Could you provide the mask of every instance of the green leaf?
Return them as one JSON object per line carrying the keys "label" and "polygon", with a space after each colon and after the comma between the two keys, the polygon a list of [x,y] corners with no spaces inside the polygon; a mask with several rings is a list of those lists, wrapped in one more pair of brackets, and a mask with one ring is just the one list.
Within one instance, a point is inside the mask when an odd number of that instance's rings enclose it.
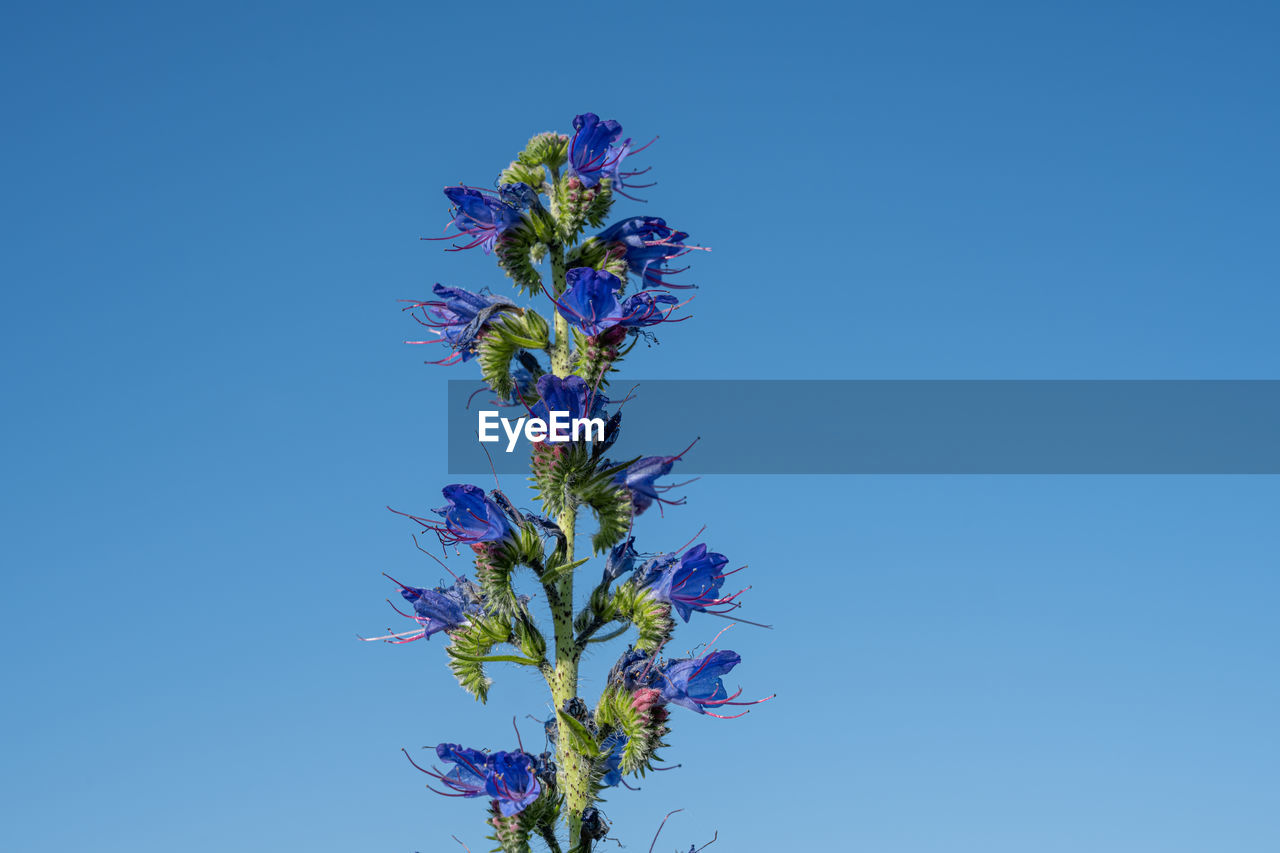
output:
{"label": "green leaf", "polygon": [[571,742],[571,749],[578,754],[583,755],[590,759],[598,758],[601,754],[598,745],[588,729],[578,720],[560,709],[557,714],[561,724],[561,734],[567,733]]}
{"label": "green leaf", "polygon": [[508,662],[535,667],[539,665],[539,661],[515,655],[490,655],[484,656],[468,655],[457,651],[450,647],[445,648],[451,658],[461,661],[475,663],[498,662]]}
{"label": "green leaf", "polygon": [[567,563],[561,563],[548,566],[547,570],[543,576],[543,584],[556,584],[573,573],[576,569],[589,561],[591,557],[586,557]]}

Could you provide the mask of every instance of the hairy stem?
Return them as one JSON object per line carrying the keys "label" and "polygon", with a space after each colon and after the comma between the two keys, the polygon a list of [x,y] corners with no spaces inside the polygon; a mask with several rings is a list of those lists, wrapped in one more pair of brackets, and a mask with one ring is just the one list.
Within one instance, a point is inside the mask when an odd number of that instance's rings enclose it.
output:
{"label": "hairy stem", "polygon": [[[571,573],[558,583],[556,600],[552,602],[556,648],[554,669],[548,681],[555,709],[563,711],[567,702],[577,696],[579,651],[573,629],[573,578]],[[572,739],[563,722],[558,721],[559,735],[557,739],[557,784],[559,791],[565,798],[570,849],[579,847],[582,813],[590,804],[590,760],[572,750]],[[568,321],[557,312],[555,316],[554,335],[551,346],[551,368],[556,376],[563,378],[571,374],[570,348],[571,340]],[[557,521],[566,538],[566,562],[574,559],[575,532],[577,509],[570,496]],[[549,247],[553,292],[558,298],[566,288],[565,276],[564,247],[556,242]]]}
{"label": "hairy stem", "polygon": [[539,832],[549,849],[554,853],[561,853],[561,848],[552,826],[544,824],[540,827]]}
{"label": "hairy stem", "polygon": [[[557,310],[554,315],[554,335],[551,350],[551,365],[553,373],[562,378],[571,374],[570,351],[571,339],[569,323]],[[557,300],[566,290],[566,275],[564,247],[557,242],[549,247],[553,292]]]}

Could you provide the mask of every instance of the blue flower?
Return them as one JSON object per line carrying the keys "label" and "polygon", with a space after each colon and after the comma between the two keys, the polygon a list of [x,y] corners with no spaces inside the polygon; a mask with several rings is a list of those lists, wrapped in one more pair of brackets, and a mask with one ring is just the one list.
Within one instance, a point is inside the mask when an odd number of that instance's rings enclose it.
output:
{"label": "blue flower", "polygon": [[430,637],[437,633],[461,627],[467,623],[468,617],[482,612],[482,602],[479,588],[464,576],[457,578],[452,586],[429,589],[408,586],[387,575],[399,587],[402,596],[413,608],[413,613],[405,613],[396,608],[398,613],[417,622],[421,627],[414,631],[388,634],[372,638],[360,638],[368,641],[379,640],[399,644]]}
{"label": "blue flower", "polygon": [[[690,548],[678,557],[663,555],[647,562],[639,575],[642,584],[652,590],[653,597],[670,604],[687,624],[693,611],[723,614],[739,606],[733,602],[741,592],[723,597],[718,595],[727,573],[723,571],[728,561],[724,555],[708,551],[705,545],[699,544]],[[710,607],[727,606],[724,610],[708,611]]]}
{"label": "blue flower", "polygon": [[472,238],[472,242],[465,245],[455,245],[454,250],[468,249],[480,246],[486,254],[491,253],[499,235],[522,222],[521,207],[505,199],[520,201],[522,194],[518,189],[513,191],[505,184],[498,198],[476,189],[461,186],[445,188],[444,192],[454,206],[451,223],[460,233]]}
{"label": "blue flower", "polygon": [[619,301],[618,294],[624,285],[618,277],[609,272],[580,266],[566,273],[566,290],[556,301],[557,311],[587,336],[595,336],[615,327],[631,329],[658,324],[666,320],[674,307],[663,309],[660,305],[675,306],[679,300],[668,294],[638,293],[624,301]]}
{"label": "blue flower", "polygon": [[742,693],[741,689],[731,695],[727,693],[721,679],[742,660],[734,651],[718,650],[699,658],[670,660],[661,670],[659,688],[663,700],[689,709],[701,714],[722,718],[730,718],[705,709],[729,705],[751,705],[766,701],[773,696],[751,702],[733,701]]}
{"label": "blue flower", "polygon": [[604,787],[612,787],[623,783],[623,774],[621,768],[624,750],[629,741],[627,736],[619,732],[615,732],[606,737],[600,745],[605,754],[602,764],[603,775],[599,783]]}
{"label": "blue flower", "polygon": [[606,560],[604,571],[604,579],[611,582],[624,574],[633,570],[635,561],[639,555],[634,546],[635,537],[628,537],[627,539],[612,548]]}
{"label": "blue flower", "polygon": [[484,293],[474,293],[461,288],[450,287],[437,283],[432,290],[441,299],[411,303],[405,310],[421,309],[422,318],[414,317],[420,324],[435,330],[441,337],[433,341],[409,341],[414,344],[445,342],[459,355],[444,359],[440,363],[469,360],[476,354],[478,341],[495,315],[502,311],[516,309],[515,303],[505,297]]}
{"label": "blue flower", "polygon": [[530,186],[523,182],[501,184],[498,189],[498,193],[501,200],[521,211],[541,206],[541,202],[536,191]]}
{"label": "blue flower", "polygon": [[722,676],[731,671],[742,660],[736,652],[724,650],[712,652],[700,658],[678,659],[668,662],[661,670],[660,690],[665,701],[685,707],[698,713],[705,713],[705,705],[718,705],[728,698],[728,694],[722,682]]}
{"label": "blue flower", "polygon": [[445,529],[441,531],[436,528],[443,541],[453,539],[447,544],[501,541],[512,535],[512,527],[506,515],[498,504],[489,498],[481,488],[470,484],[452,484],[445,487],[442,492],[449,505],[432,511],[445,519]]}
{"label": "blue flower", "polygon": [[512,392],[506,400],[498,402],[507,405],[522,405],[525,396],[534,389],[535,383],[532,373],[522,365],[518,365],[510,371],[512,383]]}
{"label": "blue flower", "polygon": [[484,752],[464,748],[457,744],[441,743],[436,748],[437,757],[442,761],[456,766],[446,774],[442,775],[436,773],[432,774],[457,795],[469,798],[481,796],[486,792],[489,756]]}
{"label": "blue flower", "polygon": [[675,461],[679,461],[692,445],[680,454],[673,456],[652,456],[639,459],[613,477],[613,484],[629,489],[635,515],[641,514],[655,502],[668,505],[683,505],[684,498],[674,500],[663,498],[662,494],[687,483],[664,485],[657,485],[656,480],[670,473]]}
{"label": "blue flower", "polygon": [[422,589],[401,585],[401,596],[411,604],[417,617],[426,620],[430,623],[429,633],[435,633],[441,630],[459,627],[465,623],[468,616],[482,613],[482,608],[479,588],[464,576],[456,579],[450,587],[437,587],[433,589]]}
{"label": "blue flower", "polygon": [[440,761],[456,765],[447,773],[425,769],[410,760],[421,771],[441,781],[452,793],[436,791],[447,796],[471,798],[487,795],[496,802],[502,815],[508,817],[517,814],[539,797],[541,786],[534,772],[535,762],[532,756],[520,751],[488,753],[442,742],[435,748]]}
{"label": "blue flower", "polygon": [[556,411],[567,412],[570,420],[597,417],[608,402],[607,398],[590,387],[582,377],[574,375],[563,378],[558,377],[553,374],[545,374],[537,380],[537,389],[540,399],[530,410],[530,416],[550,421],[550,412]]}
{"label": "blue flower", "polygon": [[646,291],[642,291],[627,298],[621,305],[622,319],[619,325],[628,328],[639,328],[658,324],[667,320],[675,307],[665,308],[659,306],[677,306],[680,300],[669,294],[656,294]]}
{"label": "blue flower", "polygon": [[669,228],[663,219],[655,217],[633,217],[614,224],[599,233],[595,239],[601,243],[613,244],[621,248],[630,272],[640,278],[646,286],[675,288],[680,287],[692,287],[692,285],[675,285],[665,280],[663,276],[679,273],[688,268],[671,269],[664,266],[667,261],[683,256],[696,249],[706,251],[704,247],[685,245],[690,234]]}
{"label": "blue flower", "polygon": [[533,757],[520,751],[505,752],[501,751],[490,755],[485,791],[497,801],[501,815],[508,817],[517,814],[537,799],[541,792],[541,786],[535,772],[535,765]]}
{"label": "blue flower", "polygon": [[601,121],[598,116],[592,113],[577,115],[573,120],[574,134],[568,145],[568,167],[571,174],[577,176],[585,187],[594,187],[604,178],[619,180],[618,168],[629,152],[631,140],[627,139],[617,146],[613,144],[621,134],[623,127],[615,120]]}
{"label": "blue flower", "polygon": [[463,543],[478,547],[485,542],[498,542],[508,539],[514,533],[511,521],[501,505],[492,499],[479,487],[468,484],[450,484],[441,491],[448,502],[447,506],[431,511],[445,519],[443,524],[396,510],[390,511],[403,515],[435,533],[443,545],[448,546]]}
{"label": "blue flower", "polygon": [[611,669],[607,679],[608,683],[622,686],[630,693],[638,689],[652,687],[656,684],[660,674],[660,669],[655,659],[656,653],[629,648],[620,657]]}

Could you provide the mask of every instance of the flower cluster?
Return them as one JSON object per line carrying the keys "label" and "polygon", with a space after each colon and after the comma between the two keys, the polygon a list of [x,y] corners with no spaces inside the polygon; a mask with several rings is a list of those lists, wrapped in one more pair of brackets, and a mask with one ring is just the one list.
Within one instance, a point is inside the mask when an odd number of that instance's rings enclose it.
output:
{"label": "flower cluster", "polygon": [[[600,809],[602,789],[632,787],[626,780],[659,768],[674,706],[723,720],[743,715],[725,711],[767,700],[743,701],[723,683],[741,659],[734,651],[714,650],[687,657],[664,657],[678,623],[698,613],[736,621],[741,593],[725,591],[729,559],[699,543],[660,553],[639,552],[634,520],[649,509],[684,505],[669,492],[688,484],[663,481],[694,445],[675,455],[651,455],[615,461],[608,457],[623,428],[620,400],[608,398],[610,375],[641,338],[649,339],[684,320],[673,277],[686,270],[675,261],[705,248],[658,216],[634,215],[609,222],[613,205],[643,172],[629,169],[637,149],[618,122],[585,112],[572,118],[572,132],[535,135],[489,188],[458,185],[443,190],[452,207],[445,237],[454,251],[475,248],[494,255],[499,267],[534,304],[524,305],[492,292],[435,284],[432,299],[412,302],[405,309],[433,335],[414,344],[442,343],[450,352],[434,364],[476,363],[495,404],[527,408],[531,420],[603,418],[612,406],[603,433],[564,443],[534,442],[530,469],[541,510],[517,509],[503,491],[460,482],[443,487],[444,505],[421,516],[399,512],[439,539],[443,558],[467,556],[474,570],[434,589],[396,583],[405,605],[391,605],[417,627],[371,639],[401,644],[441,634],[447,638],[447,663],[461,686],[483,703],[492,684],[491,666],[525,666],[545,679],[552,703],[544,734],[555,752],[483,751],[443,742],[434,749],[442,769],[414,766],[433,777],[432,791],[456,798],[489,798],[491,837],[503,853],[528,853],[533,839],[555,852],[591,853],[612,829]],[[613,667],[594,708],[580,694],[579,666],[590,646],[630,633],[635,637]],[[556,626],[545,633],[513,579],[525,571]],[[576,536],[589,512],[597,524],[589,549],[604,556],[604,571],[578,576],[589,557]],[[575,584],[589,577],[595,587],[575,595]]]}

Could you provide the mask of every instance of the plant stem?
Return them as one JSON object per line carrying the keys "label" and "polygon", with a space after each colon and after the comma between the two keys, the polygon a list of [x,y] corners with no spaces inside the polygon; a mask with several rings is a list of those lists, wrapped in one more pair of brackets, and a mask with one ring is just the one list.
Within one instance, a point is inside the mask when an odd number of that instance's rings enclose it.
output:
{"label": "plant stem", "polygon": [[[558,583],[558,601],[552,604],[555,634],[555,667],[548,682],[556,711],[564,710],[567,702],[577,696],[579,651],[573,629],[573,578],[571,573]],[[578,848],[581,831],[581,815],[591,802],[589,778],[591,761],[573,750],[571,737],[557,714],[558,725],[557,750],[557,788],[565,798],[570,848]],[[570,347],[571,341],[568,321],[557,312],[555,316],[554,335],[551,345],[551,368],[556,377],[564,378],[571,374]],[[566,504],[557,521],[566,538],[566,561],[574,560],[575,533],[577,510],[571,496],[567,496]],[[564,247],[557,242],[549,246],[553,292],[558,298],[566,288],[565,276]]]}
{"label": "plant stem", "polygon": [[[552,372],[557,376],[563,378],[571,374],[570,353],[571,338],[568,320],[557,310],[554,315],[554,335],[551,350],[551,362]],[[553,292],[557,300],[566,290],[566,275],[564,247],[558,243],[549,245]]]}

